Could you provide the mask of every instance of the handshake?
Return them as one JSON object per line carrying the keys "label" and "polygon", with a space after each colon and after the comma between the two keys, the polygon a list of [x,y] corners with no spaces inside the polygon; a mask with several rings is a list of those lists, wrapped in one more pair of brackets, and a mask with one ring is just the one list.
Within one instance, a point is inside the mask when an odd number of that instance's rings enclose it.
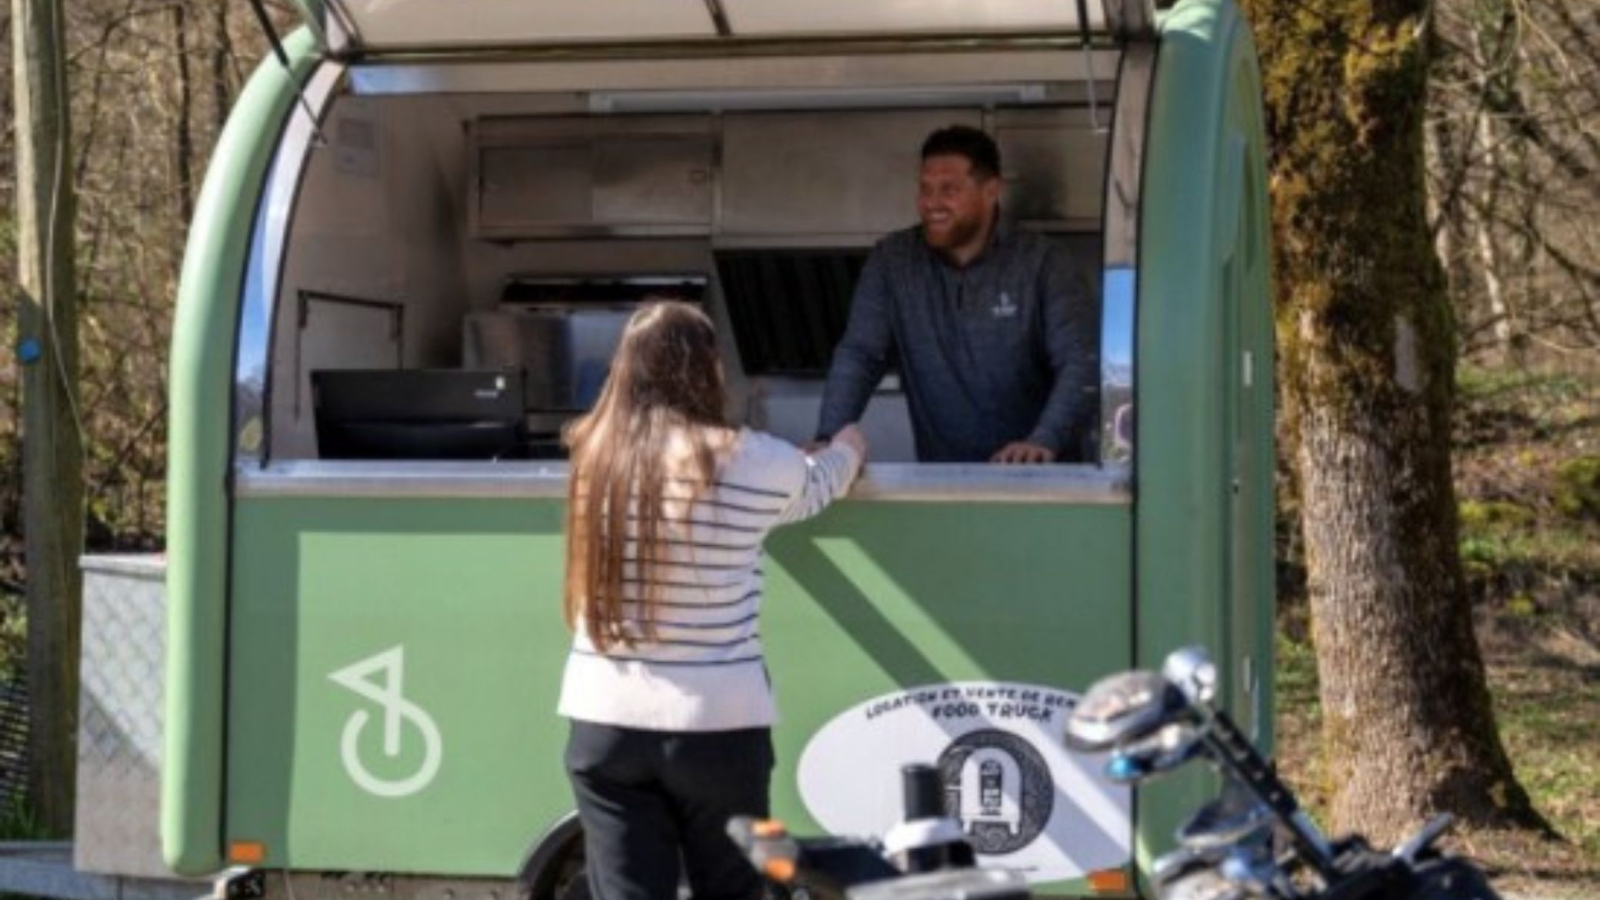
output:
{"label": "handshake", "polygon": [[833,444],[838,444],[851,447],[864,461],[867,457],[867,443],[857,424],[851,423],[838,430],[830,440],[813,440],[804,444],[802,448],[808,455],[813,454]]}

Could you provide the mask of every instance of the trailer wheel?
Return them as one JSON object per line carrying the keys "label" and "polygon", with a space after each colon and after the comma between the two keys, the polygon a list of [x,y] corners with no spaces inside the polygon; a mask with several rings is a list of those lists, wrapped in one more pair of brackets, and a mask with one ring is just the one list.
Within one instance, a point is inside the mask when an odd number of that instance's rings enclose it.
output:
{"label": "trailer wheel", "polygon": [[560,864],[554,880],[552,894],[553,900],[591,900],[591,896],[581,839],[576,848]]}
{"label": "trailer wheel", "polygon": [[582,829],[574,812],[562,818],[534,843],[525,857],[518,877],[519,895],[530,900],[590,900],[587,878]]}

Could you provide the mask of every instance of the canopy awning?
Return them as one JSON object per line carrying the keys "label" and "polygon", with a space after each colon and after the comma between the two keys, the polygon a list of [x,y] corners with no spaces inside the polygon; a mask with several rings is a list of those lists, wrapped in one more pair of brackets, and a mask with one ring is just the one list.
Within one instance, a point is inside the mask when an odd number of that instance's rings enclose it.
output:
{"label": "canopy awning", "polygon": [[979,38],[1008,35],[1083,35],[1134,36],[1154,28],[1153,0],[299,0],[330,51],[350,56],[406,52],[487,50],[558,45],[874,37],[924,37]]}

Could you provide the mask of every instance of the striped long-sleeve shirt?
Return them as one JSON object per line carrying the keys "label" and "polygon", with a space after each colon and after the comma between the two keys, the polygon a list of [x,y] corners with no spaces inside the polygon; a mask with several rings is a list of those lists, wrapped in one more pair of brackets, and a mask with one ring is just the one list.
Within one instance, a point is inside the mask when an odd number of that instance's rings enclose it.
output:
{"label": "striped long-sleeve shirt", "polygon": [[[712,486],[691,502],[669,497],[663,505],[664,564],[653,567],[652,578],[658,582],[654,640],[645,639],[642,624],[629,623],[629,630],[640,637],[631,645],[596,649],[579,622],[565,671],[559,703],[560,715],[589,722],[661,731],[712,731],[768,726],[777,716],[764,661],[758,624],[762,597],[762,575],[759,565],[764,537],[777,526],[811,517],[847,491],[863,461],[852,448],[835,444],[809,457],[779,438],[746,429],[741,431]],[[623,585],[642,594],[646,586],[634,578]]]}

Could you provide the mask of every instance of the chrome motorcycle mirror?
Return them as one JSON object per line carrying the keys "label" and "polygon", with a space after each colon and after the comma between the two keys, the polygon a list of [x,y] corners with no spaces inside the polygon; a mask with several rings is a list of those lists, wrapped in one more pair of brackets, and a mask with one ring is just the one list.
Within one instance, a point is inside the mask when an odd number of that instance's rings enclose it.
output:
{"label": "chrome motorcycle mirror", "polygon": [[1274,820],[1272,810],[1239,788],[1235,782],[1229,780],[1225,784],[1222,796],[1204,806],[1186,821],[1175,833],[1180,846],[1197,850],[1229,845],[1242,841],[1270,827]]}
{"label": "chrome motorcycle mirror", "polygon": [[1208,704],[1214,699],[1217,679],[1217,668],[1203,647],[1191,646],[1174,651],[1166,657],[1160,674],[1179,690],[1194,705]]}
{"label": "chrome motorcycle mirror", "polygon": [[1253,897],[1276,897],[1275,885],[1281,873],[1272,857],[1269,846],[1263,841],[1259,846],[1245,845],[1233,845],[1217,869],[1223,877]]}
{"label": "chrome motorcycle mirror", "polygon": [[1149,736],[1166,726],[1187,717],[1191,707],[1185,695],[1158,673],[1146,671],[1133,671],[1106,677],[1095,683],[1076,705],[1067,720],[1065,728],[1066,743],[1074,749],[1087,752],[1099,751]]}
{"label": "chrome motorcycle mirror", "polygon": [[1162,900],[1247,900],[1248,894],[1244,889],[1223,877],[1215,867],[1203,867],[1182,875],[1162,885],[1160,889]]}
{"label": "chrome motorcycle mirror", "polygon": [[1160,885],[1189,873],[1190,870],[1215,867],[1226,856],[1228,848],[1224,846],[1212,847],[1201,849],[1182,846],[1158,857],[1152,864],[1151,877],[1156,884]]}
{"label": "chrome motorcycle mirror", "polygon": [[1112,780],[1125,783],[1145,780],[1164,774],[1189,762],[1203,752],[1203,731],[1186,722],[1172,722],[1140,740],[1117,745],[1106,765],[1106,773]]}

